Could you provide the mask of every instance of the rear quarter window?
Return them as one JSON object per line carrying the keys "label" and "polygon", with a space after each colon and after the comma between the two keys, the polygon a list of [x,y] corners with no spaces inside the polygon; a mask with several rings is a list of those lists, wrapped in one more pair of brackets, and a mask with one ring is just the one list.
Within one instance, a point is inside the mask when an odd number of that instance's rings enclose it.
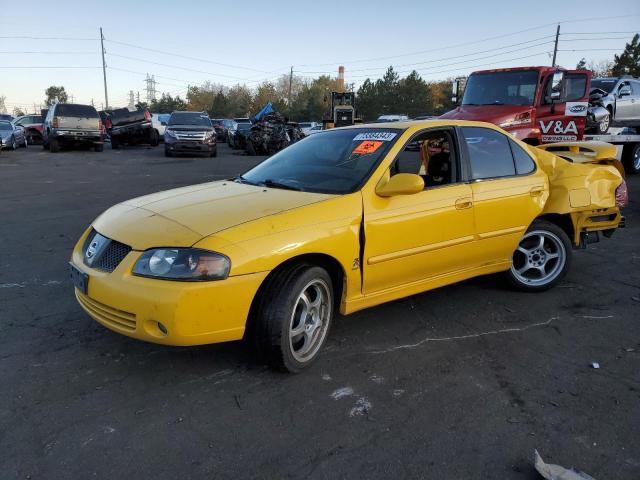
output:
{"label": "rear quarter window", "polygon": [[524,175],[528,174],[532,172],[536,169],[536,164],[528,153],[521,147],[516,143],[509,139],[509,142],[513,155],[517,175]]}
{"label": "rear quarter window", "polygon": [[99,118],[98,114],[94,107],[88,105],[66,104],[58,104],[55,109],[55,116],[66,117],[93,118]]}

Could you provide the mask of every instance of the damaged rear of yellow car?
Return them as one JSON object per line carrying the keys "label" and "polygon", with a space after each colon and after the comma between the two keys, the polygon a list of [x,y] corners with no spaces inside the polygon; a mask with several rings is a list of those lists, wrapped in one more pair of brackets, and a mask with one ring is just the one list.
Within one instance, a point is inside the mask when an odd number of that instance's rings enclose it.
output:
{"label": "damaged rear of yellow car", "polygon": [[623,222],[619,208],[626,202],[626,186],[608,145],[578,144],[529,147],[490,123],[434,120],[355,126],[318,133],[292,145],[238,178],[161,192],[118,204],[96,219],[76,244],[70,264],[77,300],[91,317],[113,331],[138,339],[168,345],[195,345],[250,338],[273,366],[295,372],[313,363],[326,339],[336,311],[345,314],[480,275],[503,272],[515,287],[528,291],[542,291],[555,285],[569,270],[573,249],[595,241],[599,231],[608,236]]}

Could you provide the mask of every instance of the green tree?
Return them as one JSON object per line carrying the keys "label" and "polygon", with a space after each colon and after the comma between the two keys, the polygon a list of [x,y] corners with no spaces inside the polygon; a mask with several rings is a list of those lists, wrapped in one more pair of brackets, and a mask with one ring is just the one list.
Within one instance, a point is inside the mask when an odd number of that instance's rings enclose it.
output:
{"label": "green tree", "polygon": [[584,57],[577,63],[576,68],[578,70],[585,70],[586,68],[586,60]]}
{"label": "green tree", "polygon": [[172,97],[171,94],[163,93],[160,99],[153,100],[151,103],[150,110],[155,113],[172,113],[173,111],[186,110],[187,108],[187,103],[179,96]]}
{"label": "green tree", "polygon": [[398,110],[397,112],[398,104],[399,75],[395,71],[391,65],[387,70],[382,78],[376,81],[377,93],[380,104],[380,114],[404,113]]}
{"label": "green tree", "polygon": [[633,37],[631,42],[626,44],[625,48],[622,54],[614,56],[613,66],[611,70],[612,76],[630,75],[636,77],[640,76],[640,34],[635,34]]}
{"label": "green tree", "polygon": [[368,78],[367,78],[360,87],[356,93],[356,106],[361,117],[365,121],[373,120],[378,117],[382,108],[380,99],[378,93],[378,86]]}
{"label": "green tree", "polygon": [[227,98],[222,87],[221,87],[215,95],[212,102],[210,114],[215,118],[224,118],[229,116],[228,107],[228,103]]}
{"label": "green tree", "polygon": [[250,111],[252,99],[251,91],[244,85],[236,85],[230,88],[227,95],[228,105],[228,115],[231,117],[244,117],[250,115]]}
{"label": "green tree", "polygon": [[433,109],[432,97],[431,97],[427,83],[422,79],[418,73],[414,70],[406,77],[399,81],[397,89],[398,93],[397,100],[397,113],[402,113],[406,114],[411,118],[416,116],[430,113]]}
{"label": "green tree", "polygon": [[451,110],[454,106],[451,100],[451,89],[452,79],[438,81],[429,83],[430,96],[433,103],[433,109],[430,113],[434,115],[440,115]]}
{"label": "green tree", "polygon": [[45,91],[46,100],[45,101],[47,106],[50,106],[57,102],[62,103],[66,103],[68,100],[68,95],[65,90],[64,86],[49,86]]}
{"label": "green tree", "polygon": [[25,115],[24,111],[18,107],[16,107],[13,109],[13,113],[12,113],[14,117],[17,117]]}

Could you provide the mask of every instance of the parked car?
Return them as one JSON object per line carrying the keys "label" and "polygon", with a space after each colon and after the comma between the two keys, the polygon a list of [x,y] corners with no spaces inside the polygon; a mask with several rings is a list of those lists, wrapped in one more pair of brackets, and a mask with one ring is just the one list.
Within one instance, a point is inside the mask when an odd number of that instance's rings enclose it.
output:
{"label": "parked car", "polygon": [[227,142],[232,149],[244,149],[247,145],[247,136],[253,124],[251,122],[248,118],[233,118],[233,124],[227,133]]}
{"label": "parked car", "polygon": [[147,108],[140,108],[133,110],[126,108],[114,109],[109,117],[107,126],[111,139],[111,145],[112,149],[116,149],[125,144],[129,145],[148,144],[152,146],[157,146],[159,142],[159,136],[151,121],[151,114]]}
{"label": "parked car", "polygon": [[312,129],[317,126],[321,126],[321,123],[315,122],[299,122],[298,125],[299,127],[305,135],[309,135]]}
{"label": "parked car", "polygon": [[211,124],[216,132],[216,137],[219,142],[227,142],[227,128],[224,124],[224,119],[220,118],[211,118]]}
{"label": "parked car", "polygon": [[171,114],[165,114],[151,113],[151,120],[154,127],[158,134],[160,141],[164,141],[164,135],[166,128],[168,122]]}
{"label": "parked car", "polygon": [[20,147],[27,148],[27,141],[24,128],[21,126],[13,124],[11,121],[5,120],[0,120],[0,148],[5,149],[10,149],[14,150]]}
{"label": "parked car", "polygon": [[175,154],[185,153],[190,154],[202,154],[213,157],[217,157],[217,148],[216,133],[206,112],[179,111],[171,113],[165,132],[165,156],[171,157]]}
{"label": "parked car", "polygon": [[404,121],[409,120],[409,119],[407,115],[397,114],[388,114],[384,115],[380,115],[377,119],[377,123],[391,122]]}
{"label": "parked car", "polygon": [[597,133],[603,134],[608,131],[610,126],[623,127],[632,127],[636,128],[640,127],[640,79],[633,78],[629,76],[622,77],[604,77],[592,79],[591,83],[590,98],[590,103],[595,103],[607,109],[609,115],[604,117],[596,126]]}
{"label": "parked car", "polygon": [[0,114],[0,120],[13,121],[14,119],[13,115],[7,114]]}
{"label": "parked car", "polygon": [[[570,268],[573,248],[596,241],[599,231],[610,237],[623,220],[619,209],[627,204],[626,186],[612,144],[579,142],[590,154],[578,153],[573,144],[531,147],[491,123],[439,120],[422,122],[397,122],[392,125],[371,124],[328,130],[291,145],[232,181],[228,179],[156,193],[116,205],[99,216],[80,237],[73,250],[70,268],[78,303],[96,321],[119,334],[154,343],[186,346],[249,339],[274,367],[296,372],[312,364],[326,340],[335,312],[349,313],[480,275],[503,272],[514,287],[531,293],[549,289],[560,281]],[[419,152],[406,152],[403,147],[417,138],[425,145]]]}
{"label": "parked car", "polygon": [[308,136],[321,132],[323,130],[323,126],[321,124],[319,125],[313,126],[312,128],[308,129],[308,130],[305,134]]}
{"label": "parked car", "polygon": [[51,106],[44,121],[43,132],[43,148],[47,148],[53,153],[58,152],[61,148],[76,145],[88,145],[93,147],[96,152],[101,152],[103,148],[103,138],[101,120],[95,108],[89,105],[57,103]]}
{"label": "parked car", "polygon": [[15,118],[12,123],[16,125],[24,127],[25,134],[28,144],[38,144],[42,143],[43,117],[37,114],[32,114],[30,115],[24,115]]}

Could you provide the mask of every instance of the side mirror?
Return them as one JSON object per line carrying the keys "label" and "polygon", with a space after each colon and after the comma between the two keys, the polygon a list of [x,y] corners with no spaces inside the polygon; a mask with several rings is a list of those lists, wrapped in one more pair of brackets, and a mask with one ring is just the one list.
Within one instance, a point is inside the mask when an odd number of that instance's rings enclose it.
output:
{"label": "side mirror", "polygon": [[556,71],[553,75],[551,82],[551,89],[549,97],[552,101],[557,101],[561,99],[563,90],[564,80],[564,71]]}
{"label": "side mirror", "polygon": [[618,97],[630,96],[631,94],[631,90],[629,86],[627,85],[625,85],[621,88],[620,89],[618,95]]}
{"label": "side mirror", "polygon": [[409,195],[424,191],[424,181],[420,175],[404,173],[393,175],[385,184],[376,186],[376,194],[382,197],[388,197],[400,195]]}

